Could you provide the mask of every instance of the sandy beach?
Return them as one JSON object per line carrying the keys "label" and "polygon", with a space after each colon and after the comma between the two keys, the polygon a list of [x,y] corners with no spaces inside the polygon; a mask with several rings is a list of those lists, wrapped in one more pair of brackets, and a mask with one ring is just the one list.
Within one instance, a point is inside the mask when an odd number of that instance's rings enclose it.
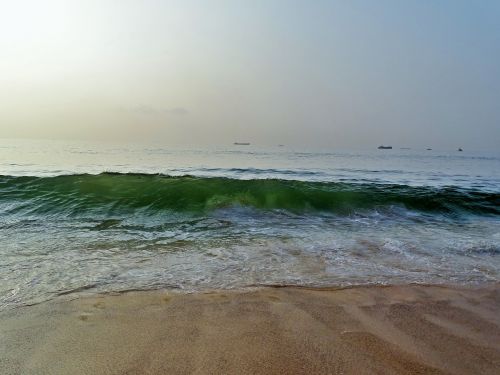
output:
{"label": "sandy beach", "polygon": [[267,288],[254,290],[192,294],[176,294],[164,292],[133,292],[117,295],[102,295],[62,301],[56,301],[5,311],[0,316],[0,374],[303,374],[498,374],[500,370],[500,291],[498,284],[474,288],[431,286],[358,287],[345,289]]}

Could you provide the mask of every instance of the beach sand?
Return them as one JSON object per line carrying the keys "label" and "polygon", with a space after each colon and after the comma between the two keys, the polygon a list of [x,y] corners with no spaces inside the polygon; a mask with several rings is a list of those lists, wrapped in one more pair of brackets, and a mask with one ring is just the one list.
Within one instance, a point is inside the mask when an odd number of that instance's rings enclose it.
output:
{"label": "beach sand", "polygon": [[179,294],[163,292],[131,292],[118,295],[101,295],[70,300],[61,300],[5,311],[0,314],[0,374],[287,374],[500,374],[500,286],[496,284],[473,288],[433,286],[358,287],[345,289],[267,288],[252,290],[190,294]]}

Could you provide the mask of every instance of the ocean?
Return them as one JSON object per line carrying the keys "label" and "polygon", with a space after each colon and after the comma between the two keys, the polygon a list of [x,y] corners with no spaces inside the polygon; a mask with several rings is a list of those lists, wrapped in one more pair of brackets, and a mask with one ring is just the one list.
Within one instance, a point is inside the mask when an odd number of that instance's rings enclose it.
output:
{"label": "ocean", "polygon": [[184,292],[286,285],[321,287],[380,284],[473,284],[500,281],[500,153],[447,150],[403,149],[350,151],[338,150],[309,151],[283,146],[260,148],[253,145],[185,149],[154,146],[134,146],[56,141],[6,140],[0,142],[0,309],[43,302],[62,295],[77,296],[82,294],[165,288]]}

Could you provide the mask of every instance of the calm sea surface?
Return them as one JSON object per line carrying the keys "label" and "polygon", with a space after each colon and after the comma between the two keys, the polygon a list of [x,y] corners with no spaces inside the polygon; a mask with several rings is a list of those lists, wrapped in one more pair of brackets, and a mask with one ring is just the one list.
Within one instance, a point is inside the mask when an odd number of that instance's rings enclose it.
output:
{"label": "calm sea surface", "polygon": [[399,283],[461,283],[500,282],[500,153],[428,150],[383,150],[310,152],[284,147],[260,149],[250,145],[208,149],[183,149],[42,141],[0,140],[0,309],[44,301],[62,295],[142,289],[170,288],[185,291],[270,285],[330,286]]}

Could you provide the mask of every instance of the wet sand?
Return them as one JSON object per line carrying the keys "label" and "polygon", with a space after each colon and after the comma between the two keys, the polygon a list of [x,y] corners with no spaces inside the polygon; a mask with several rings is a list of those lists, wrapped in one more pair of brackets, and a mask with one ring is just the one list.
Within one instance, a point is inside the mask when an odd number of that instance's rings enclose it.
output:
{"label": "wet sand", "polygon": [[496,284],[474,288],[427,286],[358,287],[338,290],[291,288],[266,288],[252,291],[220,292],[186,295],[161,292],[141,292],[80,298],[72,301],[56,301],[5,311],[0,314],[0,374],[358,374],[500,374],[500,286]]}

